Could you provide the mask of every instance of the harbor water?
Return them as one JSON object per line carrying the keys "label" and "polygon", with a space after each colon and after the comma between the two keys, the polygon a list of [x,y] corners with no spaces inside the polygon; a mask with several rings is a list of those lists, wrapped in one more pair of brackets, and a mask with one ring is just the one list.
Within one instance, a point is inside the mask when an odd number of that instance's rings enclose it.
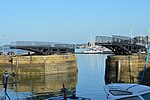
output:
{"label": "harbor water", "polygon": [[[66,72],[65,74],[61,74],[44,76],[19,76],[17,77],[18,83],[17,85],[9,85],[7,91],[9,97],[13,100],[44,100],[53,96],[59,95],[59,90],[61,90],[63,82],[65,85],[67,89],[71,91],[76,91],[76,95],[80,97],[84,97],[89,98],[92,100],[106,100],[106,96],[103,87],[105,84],[104,76],[105,72],[105,66],[106,62],[105,61],[107,57],[107,55],[105,54],[76,54],[77,59],[78,71],[77,73],[72,73],[70,74]],[[4,89],[2,85],[0,87],[0,98],[3,98],[4,94]]]}
{"label": "harbor water", "polygon": [[77,95],[85,97],[88,97],[92,99],[93,100],[106,100],[106,97],[103,87],[105,83],[104,79],[105,69],[105,62],[107,55],[103,54],[87,54],[83,55],[77,55],[79,72],[78,73],[78,78],[77,91]]}

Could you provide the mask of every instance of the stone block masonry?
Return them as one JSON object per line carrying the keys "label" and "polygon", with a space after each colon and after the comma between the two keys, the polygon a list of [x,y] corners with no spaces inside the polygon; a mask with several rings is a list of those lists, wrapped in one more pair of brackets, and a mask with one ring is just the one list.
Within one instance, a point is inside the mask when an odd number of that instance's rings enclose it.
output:
{"label": "stone block masonry", "polygon": [[3,73],[5,69],[6,70],[11,73],[12,72],[14,72],[19,75],[42,75],[55,74],[68,73],[77,72],[78,70],[76,56],[73,54],[69,54],[67,55],[48,55],[42,56],[44,55],[36,56],[18,56],[0,56],[0,73]]}
{"label": "stone block masonry", "polygon": [[[106,83],[116,82],[127,83],[138,83],[141,78],[145,62],[146,56],[146,54],[134,54],[132,55],[114,55],[108,56],[107,60],[106,58],[106,62],[105,79]],[[150,83],[150,79],[149,81],[150,75],[150,63],[149,63],[145,66],[147,66],[146,72],[144,76],[144,79],[142,84],[145,84]]]}

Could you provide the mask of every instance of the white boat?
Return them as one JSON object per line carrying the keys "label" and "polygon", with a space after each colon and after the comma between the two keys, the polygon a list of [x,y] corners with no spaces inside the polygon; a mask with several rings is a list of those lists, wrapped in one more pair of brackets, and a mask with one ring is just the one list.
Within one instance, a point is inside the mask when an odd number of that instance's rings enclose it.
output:
{"label": "white boat", "polygon": [[102,47],[98,46],[95,45],[95,41],[91,35],[91,40],[87,43],[86,48],[86,50],[82,51],[82,53],[89,54],[94,54],[103,53]]}
{"label": "white boat", "polygon": [[97,53],[103,53],[103,51],[95,49],[89,49],[82,52],[85,53],[94,54]]}
{"label": "white boat", "polygon": [[118,83],[112,83],[114,84],[109,84],[104,86],[104,89],[106,93],[107,99],[108,100],[150,100],[150,87],[148,86],[136,84],[119,83]]}

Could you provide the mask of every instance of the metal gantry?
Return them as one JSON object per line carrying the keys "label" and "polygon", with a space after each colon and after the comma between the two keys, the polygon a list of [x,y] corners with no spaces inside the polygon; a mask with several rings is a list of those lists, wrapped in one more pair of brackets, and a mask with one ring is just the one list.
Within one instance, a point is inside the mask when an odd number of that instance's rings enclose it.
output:
{"label": "metal gantry", "polygon": [[96,36],[96,41],[95,45],[103,46],[111,50],[117,55],[131,55],[133,53],[139,53],[141,51],[146,51],[146,47],[142,45],[139,45],[135,43],[133,45],[132,41],[131,43],[132,39],[128,37],[120,36],[113,35],[113,37],[101,36]]}
{"label": "metal gantry", "polygon": [[65,44],[50,42],[41,42],[35,41],[37,42],[33,41],[19,41],[11,43],[10,49],[16,49],[27,50],[33,52],[35,53],[33,54],[44,55],[56,54],[69,53],[73,53],[75,52],[74,47],[74,45],[72,44]]}

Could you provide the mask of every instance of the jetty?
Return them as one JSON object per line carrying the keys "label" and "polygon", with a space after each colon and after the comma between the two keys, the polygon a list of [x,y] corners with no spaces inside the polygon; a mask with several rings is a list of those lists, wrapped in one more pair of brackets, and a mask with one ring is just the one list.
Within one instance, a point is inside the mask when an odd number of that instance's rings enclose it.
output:
{"label": "jetty", "polygon": [[12,53],[8,55],[0,55],[0,71],[1,75],[6,69],[9,72],[14,72],[19,75],[43,75],[52,74],[56,74],[70,73],[77,72],[78,70],[76,57],[74,53],[74,46],[71,44],[63,44],[50,42],[46,42],[28,41],[16,41],[18,42],[13,42],[10,46],[11,49],[27,50],[23,52],[26,52],[21,55],[16,54],[16,52]]}
{"label": "jetty", "polygon": [[[146,37],[146,41],[140,40],[140,38],[138,37],[133,38],[121,36],[117,36],[115,35],[111,37],[101,36],[97,36],[96,39],[96,45],[100,45],[105,47],[108,48],[114,52],[114,54],[108,56],[106,60],[105,79],[106,84],[113,83],[139,83],[140,80],[142,76],[143,71],[146,70],[142,83],[143,84],[150,85],[149,76],[150,78],[150,63],[147,62],[146,67],[146,69],[144,69],[146,57],[148,53],[146,46],[148,47],[149,41],[148,37]],[[141,43],[143,44],[140,44]]]}

